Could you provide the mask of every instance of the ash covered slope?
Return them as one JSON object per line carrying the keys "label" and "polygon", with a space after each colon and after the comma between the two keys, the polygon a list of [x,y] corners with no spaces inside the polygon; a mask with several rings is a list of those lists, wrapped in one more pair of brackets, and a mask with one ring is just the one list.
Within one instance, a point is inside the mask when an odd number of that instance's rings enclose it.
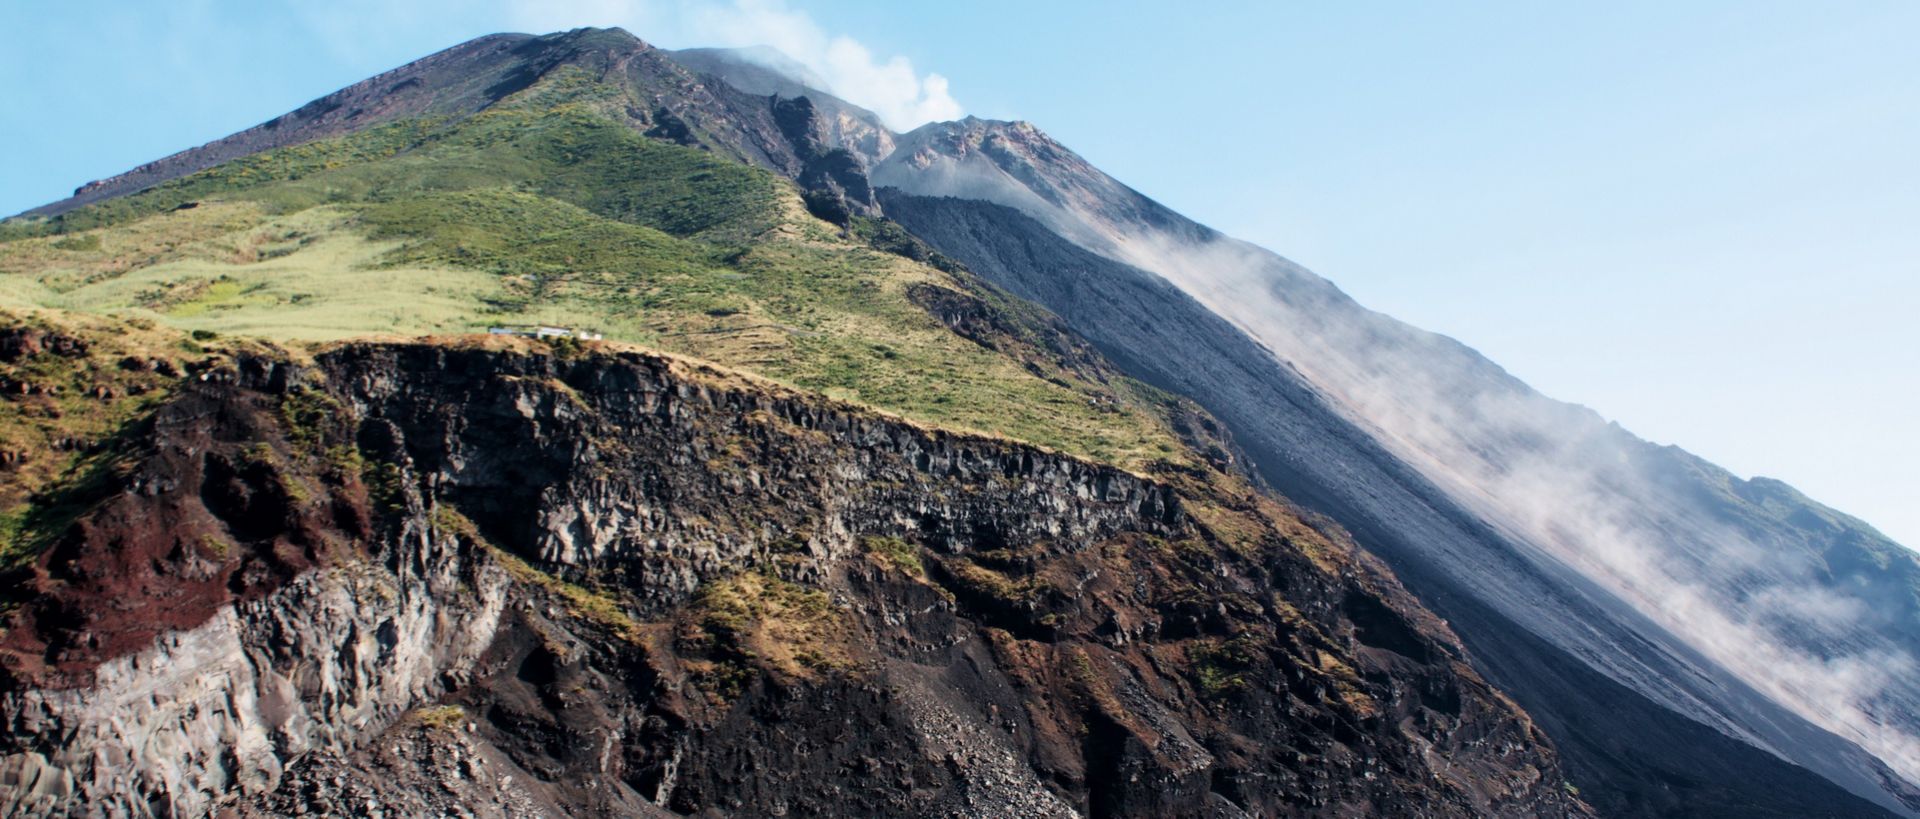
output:
{"label": "ash covered slope", "polygon": [[[1217,475],[1181,472],[1149,478],[998,439],[941,432],[690,362],[598,345],[580,349],[498,339],[337,345],[304,362],[253,343],[183,356],[181,346],[104,323],[12,318],[4,331],[5,375],[19,384],[84,379],[125,419],[86,481],[59,484],[32,529],[47,546],[7,578],[16,609],[1,640],[8,733],[0,739],[0,809],[11,815],[124,813],[282,815],[341,804],[405,815],[654,815],[780,811],[790,815],[1173,816],[1421,814],[1443,816],[1582,814],[1525,715],[1468,670],[1451,635],[1360,553]],[[30,427],[48,394],[9,392],[4,420]]]}
{"label": "ash covered slope", "polygon": [[[928,125],[906,136],[873,174],[890,216],[984,276],[1055,311],[1136,375],[1195,398],[1228,423],[1276,487],[1333,515],[1393,562],[1412,587],[1455,625],[1501,683],[1555,730],[1582,784],[1603,808],[1631,811],[1847,810],[1825,796],[1765,787],[1774,753],[1890,809],[1912,809],[1917,678],[1902,673],[1916,657],[1916,566],[1910,554],[1868,528],[1769,481],[1743,482],[1676,449],[1648,445],[1583,409],[1545,399],[1464,346],[1365,310],[1321,278],[1266,252],[1186,220],[1110,178],[1027,124],[969,121]],[[1662,712],[1683,715],[1727,739],[1671,756],[1637,751],[1638,731],[1662,729]]]}

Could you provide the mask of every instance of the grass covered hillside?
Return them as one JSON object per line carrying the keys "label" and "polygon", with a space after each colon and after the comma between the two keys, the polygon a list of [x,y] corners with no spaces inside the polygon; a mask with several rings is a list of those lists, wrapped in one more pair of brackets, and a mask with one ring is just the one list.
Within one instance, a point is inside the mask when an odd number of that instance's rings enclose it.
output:
{"label": "grass covered hillside", "polygon": [[703,358],[933,423],[1006,435],[1136,468],[1156,460],[1191,461],[1165,421],[1178,410],[1173,399],[1110,373],[1090,352],[1049,329],[1052,317],[986,289],[962,272],[946,272],[879,249],[891,226],[869,223],[850,234],[808,215],[796,188],[783,177],[703,151],[648,137],[605,113],[607,91],[575,69],[562,68],[498,106],[464,120],[417,119],[239,159],[138,193],[46,218],[0,224],[0,307],[117,314],[205,334],[315,341],[365,335],[483,332],[491,325],[541,322],[599,329],[609,338]]}

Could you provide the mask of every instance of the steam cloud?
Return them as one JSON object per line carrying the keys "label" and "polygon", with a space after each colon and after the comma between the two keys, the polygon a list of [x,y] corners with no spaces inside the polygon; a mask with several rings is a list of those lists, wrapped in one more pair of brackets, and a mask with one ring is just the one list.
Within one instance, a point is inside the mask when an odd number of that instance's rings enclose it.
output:
{"label": "steam cloud", "polygon": [[[1920,683],[1910,624],[1893,622],[1866,591],[1829,584],[1819,555],[1721,516],[1716,500],[1691,494],[1714,481],[1673,471],[1706,468],[1633,437],[1590,411],[1542,397],[1459,343],[1403,325],[1357,306],[1330,283],[1258,247],[1222,237],[1202,239],[1139,223],[1121,203],[1134,193],[1083,163],[1063,173],[1000,168],[976,155],[962,160],[944,159],[908,174],[883,165],[875,179],[923,194],[983,198],[1022,210],[1089,250],[1162,276],[1302,372],[1391,450],[1494,525],[1539,551],[1530,557],[1557,573],[1575,572],[1636,613],[1654,622],[1672,638],[1780,706],[1860,746],[1911,782],[1920,778]],[[1719,685],[1672,681],[1640,658],[1641,647],[1616,645],[1579,616],[1535,601],[1468,566],[1458,571],[1511,615],[1608,673],[1684,712],[1785,756],[1791,738],[1712,703]],[[1036,196],[1031,179],[1053,186]],[[1041,164],[1078,161],[1054,155]]]}
{"label": "steam cloud", "polygon": [[539,33],[588,25],[619,25],[650,41],[660,40],[682,45],[729,47],[770,46],[808,68],[830,87],[823,89],[874,112],[893,130],[906,131],[930,121],[957,119],[965,109],[951,96],[948,79],[937,73],[920,74],[905,56],[880,57],[862,43],[843,35],[831,35],[805,12],[791,8],[782,0],[734,0],[730,2],[701,2],[691,0],[510,0],[511,17],[516,26]]}
{"label": "steam cloud", "polygon": [[1371,322],[1358,326],[1339,322],[1342,311],[1307,309],[1288,300],[1325,284],[1253,247],[1226,239],[1204,244],[1136,235],[1113,235],[1121,259],[1161,274],[1304,371],[1372,427],[1391,449],[1481,512],[1602,587],[1780,705],[1860,745],[1912,781],[1920,781],[1920,738],[1889,714],[1915,713],[1914,658],[1904,646],[1871,628],[1869,607],[1818,582],[1816,565],[1804,555],[1762,547],[1737,530],[1666,494],[1647,474],[1646,447],[1588,412],[1550,401],[1514,383],[1486,383],[1483,360],[1448,340],[1411,331],[1396,337]]}
{"label": "steam cloud", "polygon": [[1161,274],[1328,388],[1393,450],[1488,517],[1602,587],[1775,702],[1866,749],[1911,781],[1920,781],[1920,744],[1911,725],[1889,715],[1916,713],[1915,659],[1905,646],[1872,628],[1869,607],[1818,582],[1816,565],[1807,556],[1768,547],[1668,494],[1649,476],[1645,445],[1585,410],[1555,403],[1513,382],[1486,382],[1491,365],[1449,340],[1404,328],[1405,334],[1383,333],[1377,323],[1347,324],[1337,317],[1356,313],[1288,302],[1328,285],[1261,250],[1229,239],[1200,244],[1163,236],[1118,235],[1110,252],[1127,262]]}

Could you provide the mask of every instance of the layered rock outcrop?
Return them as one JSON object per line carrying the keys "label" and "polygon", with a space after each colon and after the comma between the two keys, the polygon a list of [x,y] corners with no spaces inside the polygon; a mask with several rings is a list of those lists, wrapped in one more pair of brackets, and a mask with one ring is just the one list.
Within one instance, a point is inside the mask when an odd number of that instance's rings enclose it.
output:
{"label": "layered rock outcrop", "polygon": [[0,776],[7,813],[114,815],[282,814],[323,807],[370,815],[704,814],[1222,816],[1288,814],[1540,815],[1583,812],[1531,722],[1469,669],[1451,635],[1354,548],[1222,472],[1129,473],[1007,441],[935,430],[722,371],[638,352],[469,339],[337,346],[304,361],[262,350],[197,369],[137,433],[71,524],[13,585],[20,604],[0,642],[8,667]]}

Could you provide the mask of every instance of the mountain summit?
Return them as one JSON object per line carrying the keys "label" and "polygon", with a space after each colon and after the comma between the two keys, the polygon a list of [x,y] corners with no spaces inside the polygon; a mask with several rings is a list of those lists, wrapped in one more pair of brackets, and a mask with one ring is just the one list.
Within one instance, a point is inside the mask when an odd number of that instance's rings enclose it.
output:
{"label": "mountain summit", "polygon": [[97,183],[0,225],[4,632],[0,630],[0,813],[277,816],[338,806],[397,815],[1429,816],[1912,815],[1920,811],[1913,676],[1920,567],[1895,543],[1775,482],[1747,481],[1539,395],[1466,347],[1364,309],[1311,271],[1186,219],[1117,181],[1028,123],[966,119],[895,134],[775,53],[656,49],[617,28],[483,37],[349,87],[260,126]]}
{"label": "mountain summit", "polygon": [[478,38],[350,86],[246,131],[161,159],[120,175],[81,186],[71,198],[26,212],[23,216],[54,216],[90,203],[132,193],[242,157],[359,132],[395,122],[465,119],[502,105],[523,102],[529,89],[555,90],[557,76],[569,77],[576,103],[651,136],[710,150],[733,159],[790,175],[801,173],[809,153],[847,147],[869,157],[886,146],[885,130],[871,125],[855,133],[853,122],[837,119],[821,132],[826,144],[807,146],[792,124],[783,124],[765,96],[747,93],[680,63],[622,29],[583,29],[543,36],[503,34]]}
{"label": "mountain summit", "polygon": [[884,142],[830,97],[757,95],[680,64],[619,31],[486,38],[340,93],[251,132],[177,157],[0,229],[11,302],[0,341],[6,439],[5,633],[0,633],[0,811],[8,814],[283,815],[341,807],[399,815],[716,815],[1207,816],[1377,813],[1415,804],[1434,816],[1583,815],[1550,744],[1522,711],[1466,664],[1457,638],[1339,529],[1262,490],[1222,425],[1192,402],[1135,380],[1045,310],[1006,294],[883,217],[867,173]]}

